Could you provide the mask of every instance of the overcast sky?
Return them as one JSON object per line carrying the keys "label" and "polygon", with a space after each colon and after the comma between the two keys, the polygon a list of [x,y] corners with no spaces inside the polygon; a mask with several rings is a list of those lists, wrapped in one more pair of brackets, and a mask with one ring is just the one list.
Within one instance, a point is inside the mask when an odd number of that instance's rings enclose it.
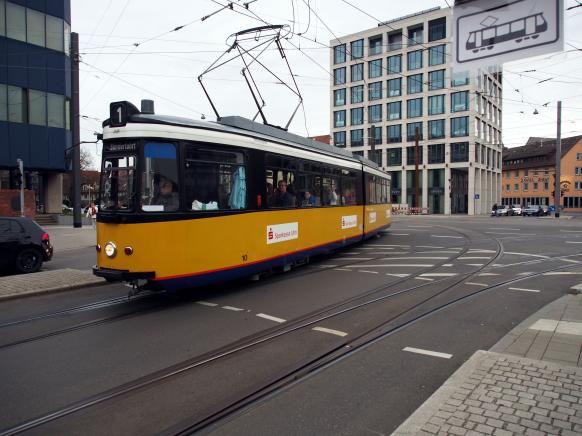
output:
{"label": "overcast sky", "polygon": [[[72,31],[80,34],[81,68],[81,140],[94,140],[93,132],[100,131],[102,121],[108,117],[109,102],[127,99],[138,106],[142,97],[155,100],[156,113],[196,118],[214,119],[213,112],[197,80],[198,76],[224,52],[228,36],[238,31],[263,24],[239,7],[222,11],[202,21],[203,17],[218,11],[226,0],[72,0]],[[289,24],[295,34],[303,33],[304,38],[295,36],[284,43],[288,60],[304,100],[305,114],[300,109],[289,128],[292,132],[310,136],[329,133],[329,43],[332,39],[377,26],[379,22],[438,6],[445,7],[454,0],[422,0],[402,1],[351,0],[363,13],[341,0],[257,0],[249,5],[249,10],[270,24]],[[582,134],[582,7],[565,12],[565,48],[564,52],[504,64],[503,143],[509,147],[523,145],[529,136],[556,137],[556,100],[563,100],[562,133],[564,137]],[[239,62],[224,66],[206,76],[205,83],[221,116],[240,115],[252,118],[256,110],[241,74]],[[255,78],[266,102],[265,111],[271,124],[286,125],[297,103],[297,97],[266,72],[256,71]],[[269,48],[261,58],[278,77],[292,84],[286,65],[276,50]],[[94,166],[98,167],[97,146],[83,146],[94,155]],[[576,0],[565,0],[566,7],[577,5]],[[178,25],[184,28],[172,32]]]}

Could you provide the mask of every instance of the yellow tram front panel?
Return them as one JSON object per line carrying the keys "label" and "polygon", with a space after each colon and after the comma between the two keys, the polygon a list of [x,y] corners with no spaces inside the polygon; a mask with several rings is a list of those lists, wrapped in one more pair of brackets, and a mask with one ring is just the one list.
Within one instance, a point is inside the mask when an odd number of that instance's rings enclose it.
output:
{"label": "yellow tram front panel", "polygon": [[[308,255],[313,250],[354,242],[366,232],[389,224],[388,205],[378,205],[369,207],[355,206],[264,211],[183,220],[128,224],[98,223],[97,241],[102,248],[110,241],[118,247],[115,257],[109,258],[103,249],[98,253],[98,267],[133,272],[154,271],[156,280],[203,274],[207,274],[251,265],[302,253]],[[132,255],[125,254],[124,247],[132,247]],[[372,213],[376,213],[376,222],[369,222]]]}

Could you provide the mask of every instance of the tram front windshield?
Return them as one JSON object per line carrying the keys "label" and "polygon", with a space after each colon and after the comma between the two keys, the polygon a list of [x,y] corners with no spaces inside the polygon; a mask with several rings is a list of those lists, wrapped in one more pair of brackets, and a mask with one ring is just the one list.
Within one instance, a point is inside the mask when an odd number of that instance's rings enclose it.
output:
{"label": "tram front windshield", "polygon": [[142,188],[141,197],[141,209],[146,212],[168,212],[177,211],[179,207],[179,196],[178,173],[176,147],[173,143],[151,142],[146,142],[144,146],[144,161],[141,184]]}
{"label": "tram front windshield", "polygon": [[124,156],[114,155],[104,157],[101,181],[101,198],[99,207],[101,211],[124,210],[130,210],[133,206],[134,186],[135,180],[136,158],[132,155]]}

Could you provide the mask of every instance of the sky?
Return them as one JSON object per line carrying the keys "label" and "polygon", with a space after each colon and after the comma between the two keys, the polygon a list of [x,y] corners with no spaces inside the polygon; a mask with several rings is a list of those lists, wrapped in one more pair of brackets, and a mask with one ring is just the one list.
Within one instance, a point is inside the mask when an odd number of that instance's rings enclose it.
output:
{"label": "sky", "polygon": [[[215,120],[214,113],[197,79],[229,46],[229,35],[267,23],[288,25],[293,36],[283,41],[286,58],[282,58],[274,46],[269,46],[260,59],[276,77],[254,62],[253,76],[265,102],[264,110],[269,123],[285,127],[298,103],[298,96],[281,83],[288,83],[292,89],[294,78],[304,103],[293,118],[288,131],[306,136],[330,134],[330,99],[329,42],[333,39],[375,27],[381,22],[438,6],[445,7],[455,0],[412,0],[407,2],[384,0],[249,0],[248,10],[243,9],[244,0],[235,0],[233,10],[221,8],[227,0],[73,0],[72,5],[72,31],[79,34],[81,59],[80,72],[81,141],[92,141],[101,129],[101,122],[108,117],[109,102],[127,100],[138,106],[143,98],[155,100],[155,113],[198,119]],[[565,11],[565,46],[562,52],[507,63],[503,67],[503,143],[508,147],[523,146],[530,136],[556,137],[557,101],[562,100],[562,138],[582,133],[582,7]],[[241,61],[233,61],[204,75],[204,82],[220,115],[239,115],[251,118],[256,115],[256,108],[241,72]],[[93,167],[99,167],[101,144],[83,146],[93,157]],[[242,45],[248,49],[257,43],[252,37]],[[564,0],[566,8],[580,4],[575,0]],[[293,76],[288,70],[285,60],[289,63]],[[355,4],[361,11],[349,5]]]}

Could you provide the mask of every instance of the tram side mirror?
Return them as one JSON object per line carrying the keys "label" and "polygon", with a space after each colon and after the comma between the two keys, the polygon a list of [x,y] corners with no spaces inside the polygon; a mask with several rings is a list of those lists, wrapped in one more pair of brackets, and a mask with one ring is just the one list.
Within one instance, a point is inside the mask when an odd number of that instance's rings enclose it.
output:
{"label": "tram side mirror", "polygon": [[109,123],[110,127],[120,127],[125,126],[127,122],[132,115],[139,114],[140,112],[132,103],[125,101],[119,102],[114,102],[110,104],[110,116]]}

